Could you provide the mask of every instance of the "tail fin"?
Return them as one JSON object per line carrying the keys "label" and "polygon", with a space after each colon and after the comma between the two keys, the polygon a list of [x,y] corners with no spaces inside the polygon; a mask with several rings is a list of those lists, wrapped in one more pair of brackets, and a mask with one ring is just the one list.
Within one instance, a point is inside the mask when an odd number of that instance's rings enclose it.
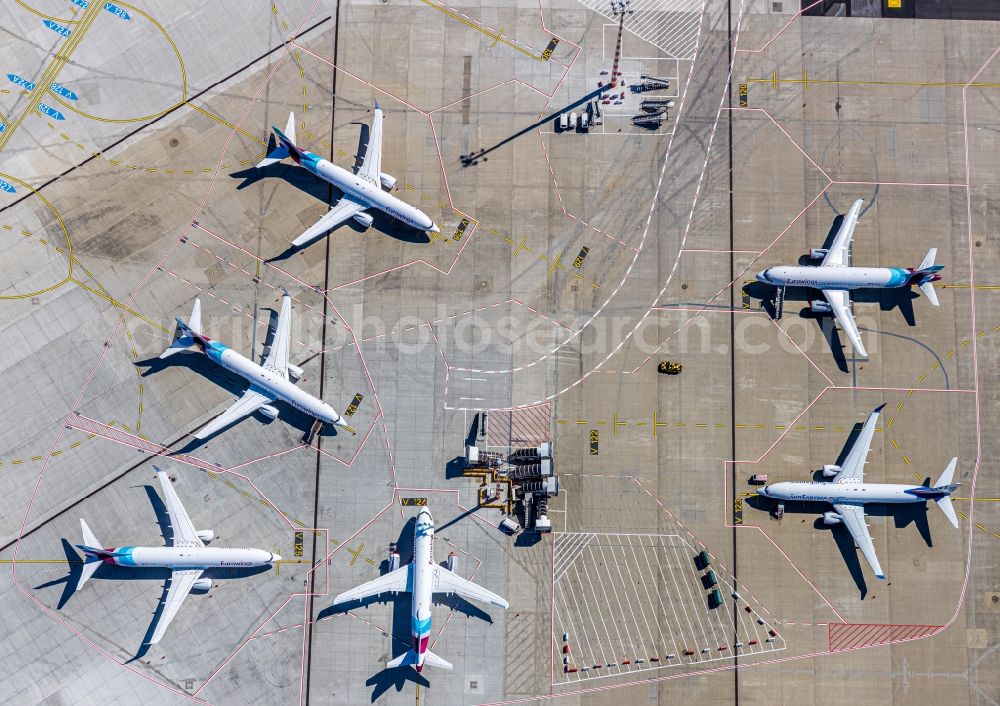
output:
{"label": "tail fin", "polygon": [[175,333],[176,337],[174,341],[158,358],[165,359],[176,353],[189,348],[195,343],[194,335],[200,334],[201,330],[201,308],[200,299],[196,298],[191,315],[189,319],[189,323],[185,324],[180,318],[176,319],[177,325]]}
{"label": "tail fin", "polygon": [[406,652],[393,659],[386,663],[386,667],[389,669],[403,666],[416,665],[417,663],[417,653],[411,649]]}
{"label": "tail fin", "polygon": [[954,527],[958,528],[958,520],[951,502],[950,494],[960,485],[952,482],[953,476],[957,462],[957,458],[952,458],[945,470],[936,482],[934,486],[935,490],[943,491],[948,493],[935,501],[938,506],[949,520]]}
{"label": "tail fin", "polygon": [[293,154],[297,155],[299,151],[295,145],[296,138],[295,133],[294,113],[290,113],[284,133],[276,127],[272,126],[274,132],[278,139],[278,144],[267,156],[256,165],[257,169],[280,161],[288,157]]}
{"label": "tail fin", "polygon": [[930,248],[928,252],[918,268],[914,272],[918,285],[924,295],[934,306],[938,306],[939,302],[932,283],[941,277],[937,274],[943,267],[943,265],[936,265],[935,262],[937,252],[937,248]]}
{"label": "tail fin", "polygon": [[85,552],[85,558],[81,573],[78,579],[76,590],[79,591],[92,576],[100,566],[102,562],[100,557],[97,553],[100,543],[84,520],[81,517],[81,524],[82,534],[85,545],[77,545]]}

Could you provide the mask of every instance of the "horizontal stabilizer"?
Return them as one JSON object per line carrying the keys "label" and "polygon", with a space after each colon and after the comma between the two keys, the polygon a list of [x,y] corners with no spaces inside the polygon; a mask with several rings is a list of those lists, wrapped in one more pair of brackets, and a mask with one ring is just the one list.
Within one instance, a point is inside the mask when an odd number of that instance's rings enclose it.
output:
{"label": "horizontal stabilizer", "polygon": [[939,306],[939,302],[932,282],[925,282],[919,285],[920,290],[933,306]]}
{"label": "horizontal stabilizer", "polygon": [[950,485],[953,479],[954,473],[957,463],[957,457],[953,457],[934,485],[935,489],[940,487]]}
{"label": "horizontal stabilizer", "polygon": [[417,656],[414,650],[411,649],[406,652],[391,660],[386,663],[386,667],[390,669],[404,666],[417,665]]}
{"label": "horizontal stabilizer", "polygon": [[256,164],[256,168],[262,168],[281,161],[289,156],[289,151],[284,145],[279,143],[275,148],[275,149],[268,153],[266,157]]}
{"label": "horizontal stabilizer", "polygon": [[953,526],[953,527],[958,528],[958,520],[952,504],[950,496],[944,496],[936,501],[937,505],[945,515]]}
{"label": "horizontal stabilizer", "polygon": [[256,168],[261,168],[280,161],[290,156],[293,151],[297,153],[295,145],[295,134],[294,113],[290,113],[284,133],[283,133],[275,127],[271,127],[278,138],[278,145],[263,159],[256,165]]}
{"label": "horizontal stabilizer", "polygon": [[953,457],[943,472],[934,485],[934,490],[941,491],[947,494],[935,500],[937,505],[945,515],[954,527],[958,528],[958,520],[952,504],[950,496],[959,485],[952,482],[957,463],[957,457]]}
{"label": "horizontal stabilizer", "polygon": [[[418,655],[414,650],[410,649],[405,653],[386,663],[386,667],[389,669],[405,666],[416,666],[418,663]],[[429,650],[424,652],[424,664],[443,669],[450,670],[454,667],[448,662]]]}
{"label": "horizontal stabilizer", "polygon": [[84,520],[81,517],[81,526],[82,534],[85,545],[76,545],[85,552],[85,558],[81,573],[78,579],[76,590],[79,591],[84,585],[93,575],[103,562],[96,554],[92,554],[91,551],[97,552],[96,548],[100,547],[100,543]]}
{"label": "horizontal stabilizer", "polygon": [[[922,271],[931,267],[934,266],[935,261],[937,252],[937,248],[931,248],[928,252],[918,268],[918,270]],[[937,269],[941,269],[940,267]]]}
{"label": "horizontal stabilizer", "polygon": [[195,342],[193,334],[200,334],[201,328],[201,308],[200,299],[196,298],[188,324],[177,317],[176,322],[175,340],[158,358],[163,359],[168,358],[176,353],[187,349],[194,345]]}
{"label": "horizontal stabilizer", "polygon": [[424,652],[424,664],[443,669],[450,670],[454,667],[450,662],[448,662],[429,650]]}

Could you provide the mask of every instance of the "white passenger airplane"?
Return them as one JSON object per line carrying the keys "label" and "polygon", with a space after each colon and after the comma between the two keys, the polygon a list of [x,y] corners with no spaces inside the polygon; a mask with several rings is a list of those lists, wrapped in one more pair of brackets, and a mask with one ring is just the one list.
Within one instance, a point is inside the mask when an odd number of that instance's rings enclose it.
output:
{"label": "white passenger airplane", "polygon": [[278,139],[278,145],[256,166],[260,168],[290,157],[299,165],[331,184],[343,193],[342,199],[316,223],[292,241],[292,246],[299,247],[307,245],[352,217],[367,229],[374,220],[366,211],[373,208],[380,210],[414,228],[430,233],[439,233],[440,229],[425,213],[388,193],[395,185],[397,179],[381,171],[383,113],[376,100],[373,122],[364,159],[354,174],[311,152],[298,148],[295,144],[294,112],[290,114],[284,133],[274,126],[274,132]]}
{"label": "white passenger airplane", "polygon": [[832,478],[832,482],[782,482],[760,488],[759,495],[778,500],[832,503],[834,510],[823,513],[823,522],[828,525],[843,523],[866,558],[877,578],[884,580],[885,576],[878,561],[865,519],[864,507],[865,503],[914,503],[934,500],[954,527],[959,527],[950,496],[961,484],[951,483],[958,458],[953,458],[933,486],[924,485],[864,483],[864,468],[882,405],[870,414],[842,466],[824,465],[823,475]]}
{"label": "white passenger airplane", "polygon": [[826,300],[810,300],[810,309],[817,314],[833,313],[860,356],[868,357],[850,306],[850,291],[863,288],[884,289],[918,286],[935,307],[939,303],[932,283],[941,279],[938,273],[944,265],[934,265],[937,249],[931,248],[918,268],[853,267],[848,264],[848,254],[863,201],[858,199],[845,217],[830,249],[811,249],[811,258],[824,258],[819,266],[780,266],[768,268],[756,275],[758,281],[779,287],[798,286],[820,289]]}
{"label": "white passenger airplane", "polygon": [[78,592],[103,563],[127,567],[146,567],[171,569],[171,577],[162,614],[147,645],[158,643],[186,597],[193,590],[206,591],[211,588],[212,579],[201,577],[205,569],[265,566],[281,560],[280,556],[265,550],[250,548],[209,548],[204,546],[214,538],[213,530],[196,530],[164,471],[154,466],[163,492],[167,512],[173,534],[171,546],[162,547],[144,547],[130,546],[103,548],[83,519],[81,525],[84,543],[76,546],[85,553],[85,560],[77,585]]}
{"label": "white passenger airplane", "polygon": [[388,669],[412,664],[419,673],[425,664],[445,669],[453,669],[451,664],[427,649],[431,627],[431,607],[434,594],[454,594],[505,608],[510,607],[505,599],[455,574],[454,556],[449,556],[448,568],[435,564],[433,543],[434,525],[430,511],[424,507],[418,514],[414,531],[414,556],[412,562],[398,569],[398,553],[391,556],[389,573],[337,596],[334,601],[333,606],[385,593],[408,592],[412,594],[411,613],[411,633],[414,647],[386,664]]}
{"label": "white passenger airplane", "polygon": [[280,412],[270,404],[279,399],[321,422],[337,425],[355,433],[330,405],[297,387],[295,383],[301,377],[303,370],[288,362],[291,318],[291,297],[285,289],[272,346],[261,366],[235,351],[201,333],[201,310],[200,299],[196,299],[188,324],[177,317],[177,338],[159,357],[163,359],[194,346],[220,366],[248,380],[250,385],[241,397],[225,411],[194,434],[195,439],[204,439],[219,430],[259,410],[267,419],[274,420]]}

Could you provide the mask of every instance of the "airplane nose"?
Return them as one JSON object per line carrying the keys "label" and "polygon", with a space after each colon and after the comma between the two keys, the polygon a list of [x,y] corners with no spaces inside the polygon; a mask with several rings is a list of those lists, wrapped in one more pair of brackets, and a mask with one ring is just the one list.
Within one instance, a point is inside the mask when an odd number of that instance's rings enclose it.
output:
{"label": "airplane nose", "polygon": [[440,229],[437,225],[432,222],[430,229],[429,227],[429,232],[436,233],[440,233]]}
{"label": "airplane nose", "polygon": [[271,557],[270,562],[271,563],[277,562],[282,560],[281,556],[277,554],[271,553]]}
{"label": "airplane nose", "polygon": [[768,488],[765,486],[757,490],[758,494],[767,497],[768,493],[767,492]]}
{"label": "airplane nose", "polygon": [[764,269],[766,270],[760,272],[755,275],[757,281],[764,283],[770,283],[769,276],[768,278],[769,269]]}

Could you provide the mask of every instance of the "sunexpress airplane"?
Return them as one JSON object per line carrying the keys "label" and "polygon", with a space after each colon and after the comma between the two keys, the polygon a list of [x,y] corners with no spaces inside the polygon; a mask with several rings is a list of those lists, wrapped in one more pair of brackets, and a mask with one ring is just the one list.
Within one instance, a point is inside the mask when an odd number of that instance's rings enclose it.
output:
{"label": "sunexpress airplane", "polygon": [[958,458],[953,457],[934,485],[866,483],[864,479],[864,468],[883,404],[871,412],[842,466],[828,465],[823,466],[823,476],[833,479],[829,482],[781,482],[766,486],[758,491],[761,496],[777,500],[830,503],[835,510],[822,513],[825,525],[843,524],[856,542],[878,579],[884,579],[885,575],[877,558],[865,518],[864,505],[869,504],[889,504],[935,502],[953,526],[958,528],[958,521],[950,497],[960,484],[952,482]]}

